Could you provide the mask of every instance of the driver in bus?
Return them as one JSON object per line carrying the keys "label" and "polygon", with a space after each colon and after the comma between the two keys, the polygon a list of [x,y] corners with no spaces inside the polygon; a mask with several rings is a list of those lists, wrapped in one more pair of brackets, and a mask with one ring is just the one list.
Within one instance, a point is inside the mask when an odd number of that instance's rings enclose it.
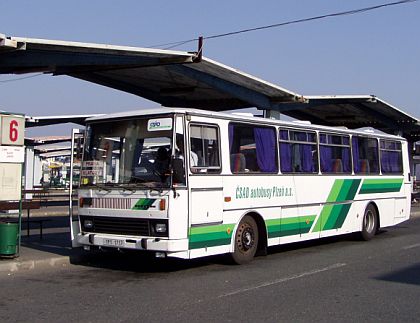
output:
{"label": "driver in bus", "polygon": [[[184,155],[185,155],[184,149],[183,136],[181,136],[177,135],[176,142],[176,156],[180,158],[180,159],[184,159]],[[190,165],[191,167],[198,166],[198,156],[195,152],[191,150],[190,153]]]}
{"label": "driver in bus", "polygon": [[168,150],[164,147],[159,147],[156,154],[156,158],[154,164],[155,173],[159,176],[162,182],[163,182],[167,179],[170,174],[169,168],[170,162],[170,155]]}

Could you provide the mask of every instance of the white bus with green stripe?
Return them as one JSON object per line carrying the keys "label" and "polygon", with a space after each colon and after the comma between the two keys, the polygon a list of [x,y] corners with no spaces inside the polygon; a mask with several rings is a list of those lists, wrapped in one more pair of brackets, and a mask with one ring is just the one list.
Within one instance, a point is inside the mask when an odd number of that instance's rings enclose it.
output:
{"label": "white bus with green stripe", "polygon": [[114,114],[88,119],[86,132],[79,193],[79,220],[72,225],[72,246],[82,246],[86,249],[106,248],[129,249],[155,253],[156,257],[176,257],[186,259],[228,253],[235,263],[247,263],[257,254],[266,254],[267,247],[356,232],[365,240],[371,239],[380,228],[396,225],[409,219],[411,188],[407,144],[404,138],[368,130],[352,130],[299,123],[189,109],[175,109],[164,108]]}

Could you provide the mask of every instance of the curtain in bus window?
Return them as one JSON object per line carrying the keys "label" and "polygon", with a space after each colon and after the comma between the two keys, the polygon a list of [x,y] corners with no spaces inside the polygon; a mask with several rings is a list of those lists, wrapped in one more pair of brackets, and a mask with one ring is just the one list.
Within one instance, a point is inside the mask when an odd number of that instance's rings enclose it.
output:
{"label": "curtain in bus window", "polygon": [[228,128],[229,142],[229,150],[231,154],[232,152],[234,132],[234,125],[230,124],[229,124]]}
{"label": "curtain in bus window", "polygon": [[305,172],[314,172],[315,170],[312,154],[312,145],[308,144],[303,144],[299,146],[301,146],[302,166],[302,171]]}
{"label": "curtain in bus window", "polygon": [[320,155],[321,171],[324,172],[332,172],[332,147],[330,146],[320,146]]}
{"label": "curtain in bus window", "polygon": [[281,171],[284,172],[292,172],[292,161],[291,144],[283,142],[280,142],[280,149],[281,167]]}
{"label": "curtain in bus window", "polygon": [[266,128],[254,128],[254,135],[255,139],[256,147],[257,160],[258,166],[261,172],[277,172],[276,157],[276,142],[274,129]]}
{"label": "curtain in bus window", "polygon": [[351,173],[350,153],[350,148],[344,147],[346,148],[342,148],[342,158],[343,172],[346,173]]}
{"label": "curtain in bus window", "polygon": [[369,163],[370,173],[379,173],[379,163],[378,146],[378,142],[377,140],[372,138],[368,138],[367,141],[367,146],[368,150],[366,155]]}
{"label": "curtain in bus window", "polygon": [[360,169],[359,160],[360,159],[359,154],[359,150],[358,139],[357,137],[353,137],[352,140],[353,156],[354,172],[356,173],[360,173]]}
{"label": "curtain in bus window", "polygon": [[398,173],[402,173],[402,169],[401,154],[400,152],[392,151],[382,151],[381,154],[381,164],[382,172],[386,174]]}
{"label": "curtain in bus window", "polygon": [[[295,144],[294,147],[294,161],[293,165],[296,171],[301,172],[314,172],[315,170],[312,153],[312,144]],[[297,140],[302,141],[307,141],[307,133],[296,133]],[[298,153],[295,148],[298,145]],[[298,154],[300,155],[298,158]]]}
{"label": "curtain in bus window", "polygon": [[[280,159],[281,171],[284,172],[292,172],[292,166],[291,149],[291,145],[287,143],[281,142],[280,143]],[[288,131],[286,130],[281,130],[279,131],[280,135],[280,140],[288,140]]]}

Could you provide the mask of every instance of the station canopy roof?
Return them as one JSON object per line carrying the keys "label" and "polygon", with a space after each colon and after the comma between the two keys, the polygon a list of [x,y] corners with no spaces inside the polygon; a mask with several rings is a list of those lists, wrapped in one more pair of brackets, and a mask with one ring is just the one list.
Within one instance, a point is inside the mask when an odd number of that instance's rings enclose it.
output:
{"label": "station canopy roof", "polygon": [[367,127],[372,127],[387,133],[394,134],[399,134],[412,141],[420,140],[420,120],[402,111],[373,95],[349,95],[347,96],[304,96],[308,101],[304,104],[284,104],[281,112],[291,117],[301,120],[308,120],[316,124],[331,126],[343,126],[352,129]]}
{"label": "station canopy roof", "polygon": [[[56,75],[66,75],[130,93],[143,97],[169,107],[182,107],[221,111],[252,107],[265,110],[274,110],[300,120],[307,120],[320,125],[337,126],[344,126],[348,128],[372,127],[388,133],[398,133],[413,141],[420,139],[420,124],[418,119],[409,115],[373,95],[351,96],[303,96],[235,69],[201,56],[200,53],[86,43],[11,37],[0,34],[0,74],[17,74],[41,72]],[[66,117],[39,117],[27,118],[27,126],[36,126],[67,122],[84,123],[85,116],[72,116]]]}
{"label": "station canopy roof", "polygon": [[45,126],[58,124],[69,123],[73,123],[81,125],[85,125],[85,120],[88,118],[103,115],[101,114],[90,114],[86,115],[68,115],[46,116],[25,116],[25,127],[27,128]]}
{"label": "station canopy roof", "polygon": [[38,72],[51,73],[55,75],[66,75],[134,94],[170,107],[199,108],[213,110],[223,110],[258,106],[265,109],[273,108],[280,103],[302,101],[302,96],[270,83],[204,57],[194,52],[187,52],[131,47],[61,41],[11,37],[0,34],[0,74],[11,73],[17,74]]}

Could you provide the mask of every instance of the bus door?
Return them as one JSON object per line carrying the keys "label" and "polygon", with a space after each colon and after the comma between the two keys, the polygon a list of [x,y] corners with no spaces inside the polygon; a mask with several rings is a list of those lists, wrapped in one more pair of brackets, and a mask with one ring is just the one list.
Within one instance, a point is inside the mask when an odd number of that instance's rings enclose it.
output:
{"label": "bus door", "polygon": [[189,139],[187,143],[187,164],[189,177],[188,182],[189,187],[190,211],[190,225],[213,225],[220,224],[223,220],[223,185],[222,176],[220,176],[221,169],[220,146],[220,134],[219,127],[215,124],[208,123],[205,118],[195,117],[191,117],[191,121],[188,126]]}
{"label": "bus door", "polygon": [[[78,219],[73,219],[73,212],[74,200],[73,191],[74,187],[78,187],[80,183],[80,169],[82,157],[83,144],[84,138],[83,130],[79,129],[72,129],[71,142],[70,174],[69,193],[69,210],[70,230],[72,245],[72,247],[76,247],[80,246],[77,242],[75,238],[80,231]],[[77,169],[76,179],[75,177],[76,169]]]}

